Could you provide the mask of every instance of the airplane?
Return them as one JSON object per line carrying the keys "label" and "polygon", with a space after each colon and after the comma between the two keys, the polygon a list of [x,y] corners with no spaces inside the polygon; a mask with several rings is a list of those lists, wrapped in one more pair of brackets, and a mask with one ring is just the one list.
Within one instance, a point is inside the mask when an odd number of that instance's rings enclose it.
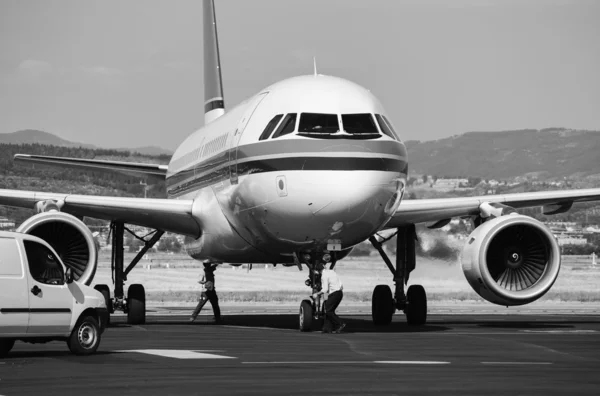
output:
{"label": "airplane", "polygon": [[[162,165],[16,154],[14,159],[17,163],[74,168],[87,171],[112,172],[165,181],[168,199],[127,198],[0,189],[0,205],[33,208],[37,211],[16,230],[45,239],[73,270],[78,283],[91,284],[97,267],[97,254],[91,233],[81,219],[88,217],[111,221],[112,244],[113,298],[107,285],[98,285],[112,310],[123,310],[130,324],[145,323],[146,302],[144,285],[130,284],[126,296],[123,289],[129,272],[166,231],[186,236],[186,250],[192,258],[205,263],[268,263],[310,268],[307,284],[314,294],[319,288],[316,268],[323,262],[331,267],[348,255],[355,245],[369,239],[393,275],[394,291],[387,284],[374,287],[371,318],[376,325],[389,325],[396,311],[403,311],[409,325],[424,325],[427,317],[427,295],[422,285],[408,285],[410,273],[415,267],[416,223],[439,229],[453,218],[471,218],[475,227],[462,252],[462,265],[467,281],[480,296],[491,303],[507,306],[525,305],[542,297],[552,286],[559,273],[561,258],[557,240],[543,223],[515,212],[520,208],[542,206],[545,215],[568,211],[574,203],[600,200],[600,188],[438,199],[404,200],[408,170],[407,150],[380,101],[368,89],[345,79],[315,73],[286,79],[263,89],[245,101],[226,111],[223,90],[214,0],[203,0],[205,125],[187,137],[176,150],[168,166]],[[153,234],[145,236],[142,250],[125,268],[122,242],[127,223],[155,229]],[[319,306],[315,299],[305,299],[299,307],[299,330],[308,331],[314,327]],[[397,249],[395,263],[386,255],[377,232],[395,229]]]}

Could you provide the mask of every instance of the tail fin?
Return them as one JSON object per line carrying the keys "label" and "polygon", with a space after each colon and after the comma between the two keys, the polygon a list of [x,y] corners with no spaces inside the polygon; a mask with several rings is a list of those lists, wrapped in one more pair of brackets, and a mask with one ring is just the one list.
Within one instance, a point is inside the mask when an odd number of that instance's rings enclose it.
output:
{"label": "tail fin", "polygon": [[219,52],[215,11],[214,0],[203,0],[204,58],[204,95],[205,103],[204,107],[205,115],[205,124],[208,124],[225,113]]}

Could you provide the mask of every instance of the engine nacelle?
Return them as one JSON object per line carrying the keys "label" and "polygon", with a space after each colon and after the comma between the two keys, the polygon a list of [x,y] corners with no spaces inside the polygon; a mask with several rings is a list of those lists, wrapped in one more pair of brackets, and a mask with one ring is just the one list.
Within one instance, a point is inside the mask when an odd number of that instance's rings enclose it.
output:
{"label": "engine nacelle", "polygon": [[72,270],[75,281],[82,284],[90,285],[97,269],[97,250],[94,238],[90,230],[82,221],[67,213],[55,211],[49,211],[32,216],[22,223],[17,232],[33,235],[46,241],[56,252],[66,266]]}
{"label": "engine nacelle", "polygon": [[528,304],[540,298],[552,287],[559,273],[561,261],[559,246],[554,236],[546,226],[531,217],[515,214],[511,214],[487,221],[473,231],[463,249],[461,260],[464,274],[472,288],[483,298],[498,305],[511,306]]}

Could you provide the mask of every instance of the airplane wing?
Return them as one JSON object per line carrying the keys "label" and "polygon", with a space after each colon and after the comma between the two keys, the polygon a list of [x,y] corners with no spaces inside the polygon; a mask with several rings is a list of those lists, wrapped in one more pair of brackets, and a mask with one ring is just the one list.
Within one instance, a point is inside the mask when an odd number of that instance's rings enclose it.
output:
{"label": "airplane wing", "polygon": [[53,167],[68,168],[87,171],[120,173],[129,176],[148,177],[160,180],[164,180],[168,169],[168,165],[151,164],[115,161],[84,159],[34,155],[22,154],[15,154],[14,159],[15,163],[22,164],[30,164],[34,166],[38,165],[44,167]]}
{"label": "airplane wing", "polygon": [[0,205],[33,209],[38,202],[49,201],[57,201],[61,211],[78,216],[85,216],[112,221],[118,221],[162,230],[195,237],[200,237],[201,228],[192,215],[193,200],[150,199],[142,198],[112,197],[64,194],[0,189]]}
{"label": "airplane wing", "polygon": [[490,210],[489,205],[484,210],[484,206],[487,202],[492,207],[502,205],[517,209],[521,208],[543,206],[543,214],[554,214],[568,211],[574,203],[579,202],[600,201],[600,188],[588,189],[561,191],[549,191],[479,196],[473,197],[447,198],[414,200],[403,200],[396,212],[385,228],[393,228],[407,224],[415,223],[436,222],[430,227],[442,226],[455,217],[462,217],[482,215],[485,210]]}

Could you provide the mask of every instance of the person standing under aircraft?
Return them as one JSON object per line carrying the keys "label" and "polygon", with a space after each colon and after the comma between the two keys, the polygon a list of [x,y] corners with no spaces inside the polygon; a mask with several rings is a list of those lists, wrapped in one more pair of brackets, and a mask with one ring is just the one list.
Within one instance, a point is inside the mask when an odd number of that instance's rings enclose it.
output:
{"label": "person standing under aircraft", "polygon": [[336,272],[332,269],[325,269],[322,263],[318,265],[318,269],[321,270],[321,290],[313,295],[316,299],[320,294],[324,294],[326,299],[325,304],[325,324],[324,322],[323,332],[327,332],[340,333],[346,325],[337,315],[335,311],[343,299],[343,284]]}
{"label": "person standing under aircraft", "polygon": [[201,310],[208,300],[211,303],[216,323],[220,323],[221,321],[220,310],[218,302],[218,297],[215,288],[215,279],[214,272],[219,264],[217,263],[204,263],[204,275],[198,283],[202,284],[202,290],[201,297],[190,319],[191,322],[195,321]]}

